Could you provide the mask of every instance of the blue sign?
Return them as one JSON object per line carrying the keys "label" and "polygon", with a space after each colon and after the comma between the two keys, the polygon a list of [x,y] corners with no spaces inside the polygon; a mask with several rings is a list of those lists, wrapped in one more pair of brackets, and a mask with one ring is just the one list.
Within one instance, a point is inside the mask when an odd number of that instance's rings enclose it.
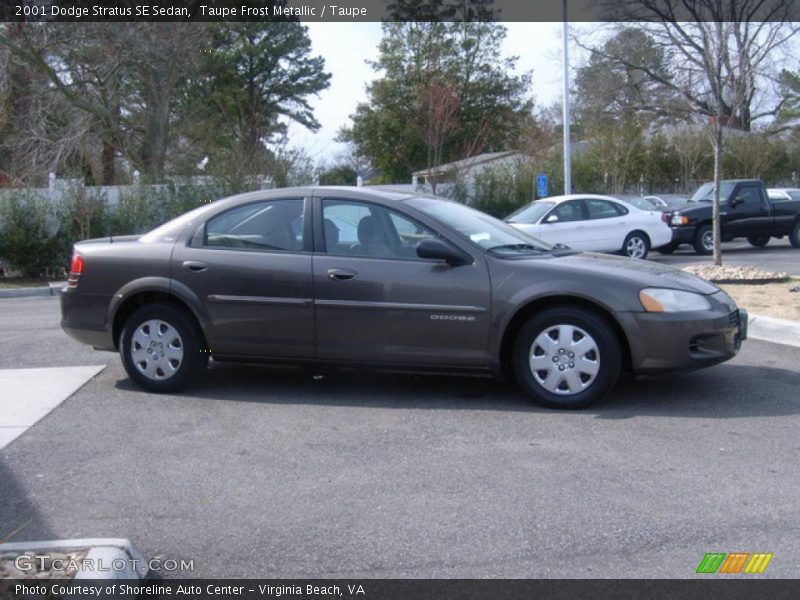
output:
{"label": "blue sign", "polygon": [[546,173],[542,173],[537,175],[536,179],[537,197],[539,198],[543,198],[548,196],[548,177]]}

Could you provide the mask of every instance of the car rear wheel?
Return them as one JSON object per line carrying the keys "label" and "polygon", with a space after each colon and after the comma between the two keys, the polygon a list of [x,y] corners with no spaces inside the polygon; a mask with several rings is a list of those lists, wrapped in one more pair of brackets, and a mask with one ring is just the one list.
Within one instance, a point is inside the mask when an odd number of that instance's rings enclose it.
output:
{"label": "car rear wheel", "polygon": [[638,231],[635,231],[628,234],[624,241],[622,249],[622,253],[626,256],[637,259],[645,259],[648,254],[650,245],[648,236],[642,232]]}
{"label": "car rear wheel", "polygon": [[573,409],[586,407],[607,395],[616,383],[620,370],[620,345],[615,333],[602,317],[581,307],[549,309],[541,312],[526,323],[517,336],[513,349],[513,368],[518,382],[533,399],[544,406],[561,409]]}
{"label": "car rear wheel", "polygon": [[148,304],[135,310],[126,321],[120,339],[120,354],[126,372],[140,387],[153,392],[173,392],[184,388],[202,373],[208,363],[208,354],[202,351],[201,335],[193,321],[181,309],[165,304]]}
{"label": "car rear wheel", "polygon": [[760,248],[766,246],[770,240],[770,236],[751,236],[746,238],[749,244],[754,247]]}
{"label": "car rear wheel", "polygon": [[789,240],[792,246],[796,248],[800,248],[800,219],[794,225],[789,235]]}
{"label": "car rear wheel", "polygon": [[713,253],[714,245],[714,241],[713,230],[711,226],[707,224],[698,228],[695,234],[693,245],[696,253],[700,255],[709,255]]}

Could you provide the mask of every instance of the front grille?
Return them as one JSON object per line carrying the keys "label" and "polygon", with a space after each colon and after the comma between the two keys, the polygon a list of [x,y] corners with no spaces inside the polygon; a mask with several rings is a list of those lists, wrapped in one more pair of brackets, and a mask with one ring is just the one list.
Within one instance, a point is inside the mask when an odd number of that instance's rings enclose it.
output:
{"label": "front grille", "polygon": [[740,327],[740,316],[738,310],[735,310],[728,314],[728,319],[731,326],[736,327]]}

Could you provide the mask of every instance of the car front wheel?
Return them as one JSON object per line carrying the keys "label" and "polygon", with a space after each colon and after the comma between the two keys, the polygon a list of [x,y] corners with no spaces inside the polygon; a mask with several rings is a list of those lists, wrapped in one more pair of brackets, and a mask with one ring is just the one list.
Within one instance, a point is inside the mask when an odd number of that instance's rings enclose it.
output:
{"label": "car front wheel", "polygon": [[518,382],[533,399],[544,406],[561,409],[573,409],[586,407],[607,395],[615,385],[620,371],[620,344],[613,330],[601,316],[582,308],[551,308],[541,312],[527,322],[518,334],[513,349],[513,367]]}
{"label": "car front wheel", "polygon": [[714,237],[711,225],[703,225],[697,229],[695,236],[693,245],[696,253],[700,255],[709,255],[713,253],[714,245]]}
{"label": "car front wheel", "polygon": [[161,393],[177,391],[184,388],[202,374],[208,362],[208,354],[204,352],[198,328],[182,310],[168,304],[148,304],[135,310],[126,321],[120,339],[120,354],[126,372],[139,386],[149,391]]}
{"label": "car front wheel", "polygon": [[626,256],[637,259],[645,259],[648,255],[650,243],[647,235],[639,231],[635,231],[628,234],[624,241],[622,249],[622,253]]}

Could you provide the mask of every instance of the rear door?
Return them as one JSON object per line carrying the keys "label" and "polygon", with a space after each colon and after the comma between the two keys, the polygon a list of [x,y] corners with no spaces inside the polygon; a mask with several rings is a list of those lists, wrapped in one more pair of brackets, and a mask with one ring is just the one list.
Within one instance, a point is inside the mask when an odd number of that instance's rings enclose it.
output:
{"label": "rear door", "polygon": [[490,319],[490,286],[487,267],[481,253],[459,246],[473,257],[473,264],[452,267],[442,262],[418,258],[415,247],[419,240],[440,235],[403,211],[375,202],[339,197],[315,198],[315,253],[313,263],[318,359],[404,365],[422,365],[483,366],[487,364],[487,350]]}
{"label": "rear door", "polygon": [[584,234],[588,249],[605,252],[618,251],[622,246],[625,238],[631,229],[628,224],[629,216],[629,211],[620,205],[606,200],[594,198],[588,198],[584,200],[588,219],[585,225]]}
{"label": "rear door", "polygon": [[310,225],[305,216],[308,202],[303,198],[277,198],[240,205],[211,218],[197,230],[187,246],[176,246],[173,256],[173,278],[187,286],[199,296],[207,309],[212,325],[206,333],[211,353],[220,355],[311,358],[314,354],[314,333],[311,267],[312,263]]}

